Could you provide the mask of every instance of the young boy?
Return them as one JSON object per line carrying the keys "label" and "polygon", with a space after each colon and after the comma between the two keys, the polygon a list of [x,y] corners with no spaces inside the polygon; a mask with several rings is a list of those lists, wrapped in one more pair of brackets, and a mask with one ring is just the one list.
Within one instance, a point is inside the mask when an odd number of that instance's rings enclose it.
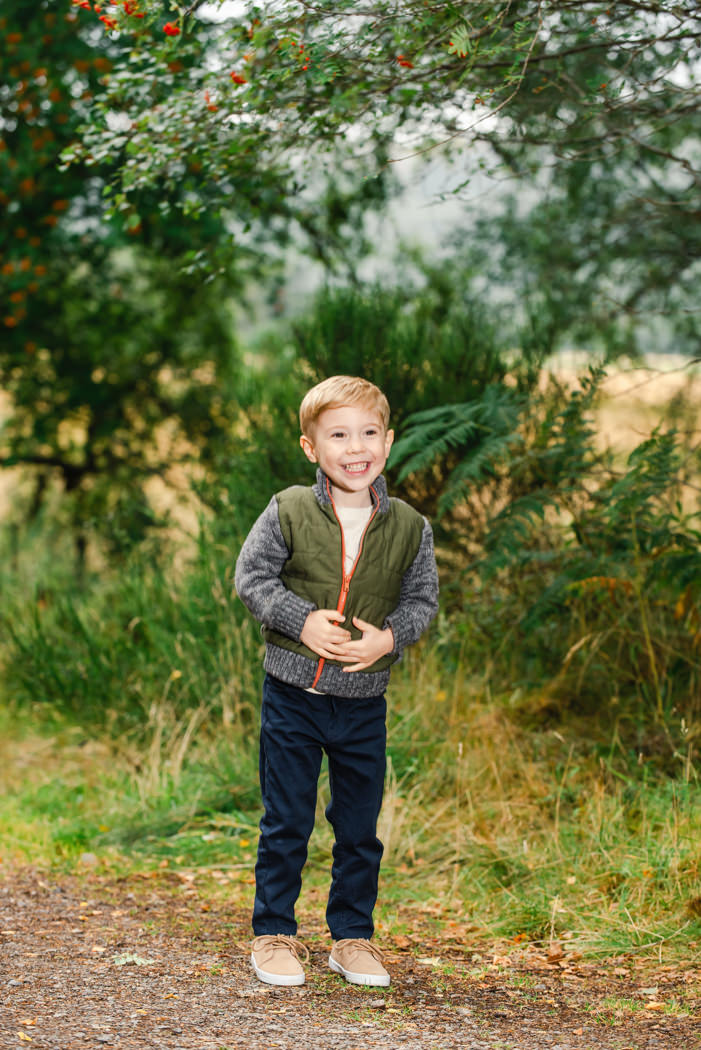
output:
{"label": "young boy", "polygon": [[300,407],[301,447],[309,461],[319,466],[314,487],[294,486],[275,495],[248,535],[236,564],[235,584],[239,596],[261,624],[266,645],[260,744],[260,779],[264,811],[260,825],[253,924],[252,966],[259,980],[273,985],[301,985],[305,978],[298,951],[309,954],[297,939],[294,912],[315,815],[318,779],[323,751],[327,753],[331,799],[326,815],[334,830],[333,862],[326,918],[334,943],[329,959],[330,968],[355,984],[387,986],[391,982],[380,951],[371,941],[382,845],[375,834],[385,778],[385,696],[391,666],[406,646],[418,639],[436,613],[438,585],[430,524],[416,511],[399,499],[390,499],[382,473],[393,441],[387,399],[374,384],[359,378],[336,375],[308,391]]}

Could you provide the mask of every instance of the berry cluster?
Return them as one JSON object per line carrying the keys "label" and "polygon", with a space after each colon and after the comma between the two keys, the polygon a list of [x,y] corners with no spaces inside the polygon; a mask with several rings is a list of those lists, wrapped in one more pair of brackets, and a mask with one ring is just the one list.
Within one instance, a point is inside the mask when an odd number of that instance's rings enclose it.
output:
{"label": "berry cluster", "polygon": [[146,16],[143,12],[139,11],[137,0],[112,0],[107,4],[107,8],[112,10],[112,14],[101,13],[103,9],[103,5],[99,3],[92,3],[88,0],[71,0],[73,6],[89,11],[94,11],[102,22],[106,31],[113,31],[118,30],[119,24],[114,16],[121,6],[126,16],[142,19]]}

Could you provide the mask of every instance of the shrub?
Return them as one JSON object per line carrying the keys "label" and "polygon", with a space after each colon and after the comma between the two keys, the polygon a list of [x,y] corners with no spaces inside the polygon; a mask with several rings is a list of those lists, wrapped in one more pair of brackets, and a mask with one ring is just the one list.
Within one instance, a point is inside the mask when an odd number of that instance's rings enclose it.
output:
{"label": "shrub", "polygon": [[470,503],[484,509],[482,528],[471,537],[478,554],[466,565],[453,592],[455,618],[481,663],[486,649],[500,685],[517,684],[527,692],[539,690],[539,711],[556,712],[566,706],[619,721],[632,747],[650,748],[687,763],[701,733],[701,538],[698,497],[684,485],[690,449],[673,429],[659,429],[632,452],[623,470],[597,449],[591,415],[603,371],[593,369],[573,395],[555,388],[516,402],[487,393],[480,400],[415,414],[396,453],[404,469],[430,469],[471,428],[482,427],[482,446],[471,451],[447,474],[438,509],[469,514]]}

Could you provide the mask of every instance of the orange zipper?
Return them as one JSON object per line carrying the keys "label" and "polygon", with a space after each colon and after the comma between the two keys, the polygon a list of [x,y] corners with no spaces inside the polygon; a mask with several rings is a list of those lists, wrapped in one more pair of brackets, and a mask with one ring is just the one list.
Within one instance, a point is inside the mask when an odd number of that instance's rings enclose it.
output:
{"label": "orange zipper", "polygon": [[[357,554],[350,572],[346,576],[345,569],[345,539],[342,525],[337,513],[334,501],[331,494],[329,481],[326,479],[327,490],[334,515],[341,531],[342,549],[341,553],[342,561],[342,585],[337,602],[336,611],[342,613],[344,609],[346,602],[351,580],[362,552],[365,535],[379,508],[379,498],[375,489],[370,485],[370,489],[377,501],[362,533]],[[322,673],[326,658],[321,657],[318,663],[316,673],[311,688],[315,688]],[[333,621],[336,626],[339,621]]]}

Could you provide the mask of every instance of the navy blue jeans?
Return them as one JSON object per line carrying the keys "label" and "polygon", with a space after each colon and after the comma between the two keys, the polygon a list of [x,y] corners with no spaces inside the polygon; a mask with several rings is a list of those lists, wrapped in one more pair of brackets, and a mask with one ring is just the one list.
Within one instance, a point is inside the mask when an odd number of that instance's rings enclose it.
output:
{"label": "navy blue jeans", "polygon": [[386,737],[386,705],[384,694],[360,700],[312,694],[266,674],[263,689],[259,766],[264,815],[260,823],[253,925],[255,935],[281,933],[294,936],[297,929],[294,910],[301,886],[301,874],[307,855],[307,844],[314,825],[318,783],[323,751],[327,753],[331,799],[325,813],[334,830],[333,862],[326,918],[333,939],[373,936],[372,912],[376,901],[380,862],[383,848],[375,833],[384,788]]}

